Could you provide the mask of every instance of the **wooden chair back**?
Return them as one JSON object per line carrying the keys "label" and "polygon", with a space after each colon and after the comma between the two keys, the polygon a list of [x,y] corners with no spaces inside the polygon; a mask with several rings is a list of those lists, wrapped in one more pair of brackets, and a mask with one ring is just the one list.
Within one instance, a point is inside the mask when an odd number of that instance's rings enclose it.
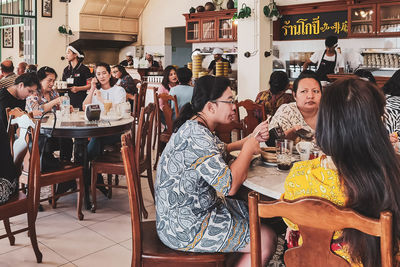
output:
{"label": "wooden chair back", "polygon": [[262,121],[266,120],[266,116],[264,107],[260,104],[256,104],[256,103],[249,99],[246,99],[236,104],[238,114],[240,113],[239,111],[240,107],[242,107],[246,110],[247,114],[244,118],[239,121],[241,122],[243,129],[243,138],[247,136],[252,133],[259,123],[260,123],[258,118],[256,117],[256,113],[262,114]]}
{"label": "wooden chair back", "polygon": [[137,160],[133,151],[133,143],[131,135],[128,133],[124,133],[121,137],[122,144],[121,151],[125,172],[128,189],[129,196],[129,200],[131,216],[132,236],[132,266],[141,266],[141,253],[142,249],[141,238],[141,229],[140,225],[141,221],[141,213],[142,215],[141,207],[139,203],[139,195],[140,185],[139,181]]}
{"label": "wooden chair back", "polygon": [[141,108],[145,106],[146,98],[147,87],[148,83],[147,82],[143,82],[140,87],[138,94],[137,104],[135,107],[135,115],[136,119],[140,114],[139,113],[141,109]]}
{"label": "wooden chair back", "polygon": [[349,228],[356,229],[366,234],[380,237],[381,255],[382,267],[393,267],[392,232],[392,214],[388,211],[381,212],[380,219],[370,218],[365,217],[350,209],[338,207],[325,199],[314,197],[303,198],[293,201],[278,200],[269,202],[265,201],[259,201],[259,194],[255,192],[249,192],[249,208],[251,239],[251,257],[252,267],[261,266],[261,257],[260,218],[284,217],[297,224],[303,240],[302,246],[290,249],[286,252],[284,257],[286,266],[306,267],[307,266],[333,266],[338,267],[351,266],[348,262],[339,256],[334,254],[330,248],[332,238],[334,231]]}
{"label": "wooden chair back", "polygon": [[240,122],[234,121],[230,122],[232,123],[226,124],[222,124],[218,125],[215,129],[215,133],[221,141],[222,141],[227,144],[232,142],[232,134],[235,133],[237,134],[237,140],[239,140],[242,138],[242,134],[243,126]]}
{"label": "wooden chair back", "polygon": [[158,95],[158,99],[162,99],[161,100],[164,104],[162,111],[164,115],[165,121],[167,128],[165,132],[167,134],[172,135],[173,125],[173,116],[172,103],[173,103],[175,111],[175,117],[179,117],[179,110],[178,106],[177,97],[176,96],[172,96],[166,93],[164,93]]}
{"label": "wooden chair back", "polygon": [[141,109],[137,133],[135,151],[135,156],[137,161],[136,163],[139,167],[139,162],[148,160],[151,164],[151,143],[152,139],[153,123],[155,111],[155,106],[153,103],[149,103],[149,105]]}

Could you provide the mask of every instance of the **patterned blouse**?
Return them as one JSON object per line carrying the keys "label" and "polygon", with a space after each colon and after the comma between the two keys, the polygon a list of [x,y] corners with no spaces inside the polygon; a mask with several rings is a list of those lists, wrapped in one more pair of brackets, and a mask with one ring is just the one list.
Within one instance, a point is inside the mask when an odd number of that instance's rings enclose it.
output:
{"label": "patterned blouse", "polygon": [[396,132],[400,132],[400,96],[393,96],[387,95],[386,104],[386,108],[385,121],[386,127],[390,134],[391,133]]}
{"label": "patterned blouse", "polygon": [[270,124],[269,125],[269,129],[275,128],[279,126],[282,127],[283,131],[286,131],[290,129],[296,125],[300,125],[303,128],[314,133],[314,131],[305,121],[302,115],[297,106],[297,102],[293,102],[288,104],[284,104],[280,106],[271,120]]}
{"label": "patterned blouse", "polygon": [[[29,96],[26,100],[26,105],[25,110],[29,112],[30,112],[34,110],[39,110],[42,112],[44,112],[43,105],[49,102],[42,94],[40,91],[37,95],[33,95]],[[60,96],[59,95],[55,90],[51,90],[50,93],[50,101],[51,101],[56,98]]]}
{"label": "patterned blouse", "polygon": [[255,102],[258,104],[263,104],[265,109],[265,113],[273,116],[276,112],[279,107],[283,104],[288,104],[286,103],[294,102],[295,100],[292,94],[287,93],[284,91],[276,95],[272,94],[270,90],[266,90],[259,93],[256,98]]}
{"label": "patterned blouse", "polygon": [[[337,171],[333,164],[327,163],[326,155],[312,160],[298,162],[294,164],[284,183],[285,192],[282,196],[283,199],[289,200],[293,200],[304,197],[313,196],[324,198],[339,206],[344,206],[346,202],[346,198],[343,187],[340,182]],[[334,251],[337,254],[350,262],[350,257],[346,245],[343,245],[342,247]],[[298,231],[298,226],[287,219],[284,219],[285,223],[291,228]],[[342,231],[336,231],[333,237],[334,240],[340,238]],[[363,264],[355,263],[351,263],[351,267],[361,267]],[[302,239],[299,240],[299,245],[302,245]],[[333,167],[328,167],[333,165]]]}
{"label": "patterned blouse", "polygon": [[157,176],[155,186],[155,197],[157,232],[160,239],[165,245],[173,249],[194,252],[230,252],[237,251],[245,247],[249,242],[250,237],[247,204],[241,201],[221,196],[227,196],[230,190],[232,179],[231,170],[223,158],[225,145],[205,127],[201,125],[196,121],[188,120],[172,135],[161,156],[157,169]]}

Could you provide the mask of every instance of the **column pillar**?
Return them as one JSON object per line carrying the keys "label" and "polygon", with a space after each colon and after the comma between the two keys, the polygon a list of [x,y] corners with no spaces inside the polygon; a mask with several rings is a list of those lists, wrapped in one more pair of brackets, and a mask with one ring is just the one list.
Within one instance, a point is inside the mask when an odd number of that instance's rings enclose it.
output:
{"label": "column pillar", "polygon": [[[263,10],[264,6],[271,2],[268,0],[238,0],[238,12],[244,3],[252,9],[251,17],[243,19],[238,19],[238,76],[238,97],[239,101],[246,99],[254,100],[259,91],[265,90],[270,87],[268,85],[269,77],[272,71],[272,56],[266,57],[264,55],[265,51],[272,51],[272,36],[273,28],[271,20],[264,15]],[[245,52],[250,52],[250,57],[245,57]]]}

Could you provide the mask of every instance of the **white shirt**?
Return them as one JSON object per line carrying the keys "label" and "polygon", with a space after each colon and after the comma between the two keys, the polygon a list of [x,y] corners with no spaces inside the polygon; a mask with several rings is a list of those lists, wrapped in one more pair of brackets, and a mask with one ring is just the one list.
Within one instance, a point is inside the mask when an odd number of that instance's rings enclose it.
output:
{"label": "white shirt", "polygon": [[[310,61],[314,63],[318,63],[317,68],[318,69],[320,65],[322,57],[325,51],[326,50],[318,50],[320,51],[316,51],[310,58]],[[339,71],[339,68],[343,68],[345,67],[344,60],[343,56],[339,53],[336,50],[337,57],[335,69],[335,73]],[[334,62],[335,60],[335,55],[331,56],[327,56],[325,53],[324,59],[328,61]]]}
{"label": "white shirt", "polygon": [[[121,103],[126,102],[126,93],[125,89],[119,86],[115,85],[109,89],[105,90],[100,88],[100,92],[103,99],[110,99],[113,104],[117,104]],[[104,109],[104,104],[99,101],[97,97],[93,95],[92,100],[92,104],[98,104],[103,112]]]}

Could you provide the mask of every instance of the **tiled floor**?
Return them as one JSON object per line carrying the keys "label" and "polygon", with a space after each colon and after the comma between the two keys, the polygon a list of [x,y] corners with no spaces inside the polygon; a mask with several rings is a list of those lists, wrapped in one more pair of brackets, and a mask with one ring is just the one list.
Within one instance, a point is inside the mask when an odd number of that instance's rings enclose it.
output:
{"label": "tiled floor", "polygon": [[[0,267],[13,267],[38,266],[42,267],[53,266],[61,266],[70,267],[77,266],[88,267],[115,266],[122,267],[131,265],[131,229],[129,207],[128,192],[124,189],[113,189],[113,199],[106,199],[98,190],[98,207],[96,213],[84,210],[84,221],[78,221],[76,213],[76,193],[60,199],[57,203],[57,208],[53,210],[47,202],[43,202],[45,211],[39,213],[36,223],[36,228],[39,247],[43,255],[43,260],[42,264],[37,264],[31,244],[26,232],[15,235],[16,241],[14,246],[9,245],[8,239],[0,239]],[[146,209],[149,213],[149,220],[155,220],[155,212],[153,200],[146,180],[142,178],[142,185]],[[12,230],[27,224],[26,215],[12,218],[11,223]],[[0,234],[5,234],[4,225],[0,221]],[[124,184],[126,178],[122,178],[119,184]]]}

